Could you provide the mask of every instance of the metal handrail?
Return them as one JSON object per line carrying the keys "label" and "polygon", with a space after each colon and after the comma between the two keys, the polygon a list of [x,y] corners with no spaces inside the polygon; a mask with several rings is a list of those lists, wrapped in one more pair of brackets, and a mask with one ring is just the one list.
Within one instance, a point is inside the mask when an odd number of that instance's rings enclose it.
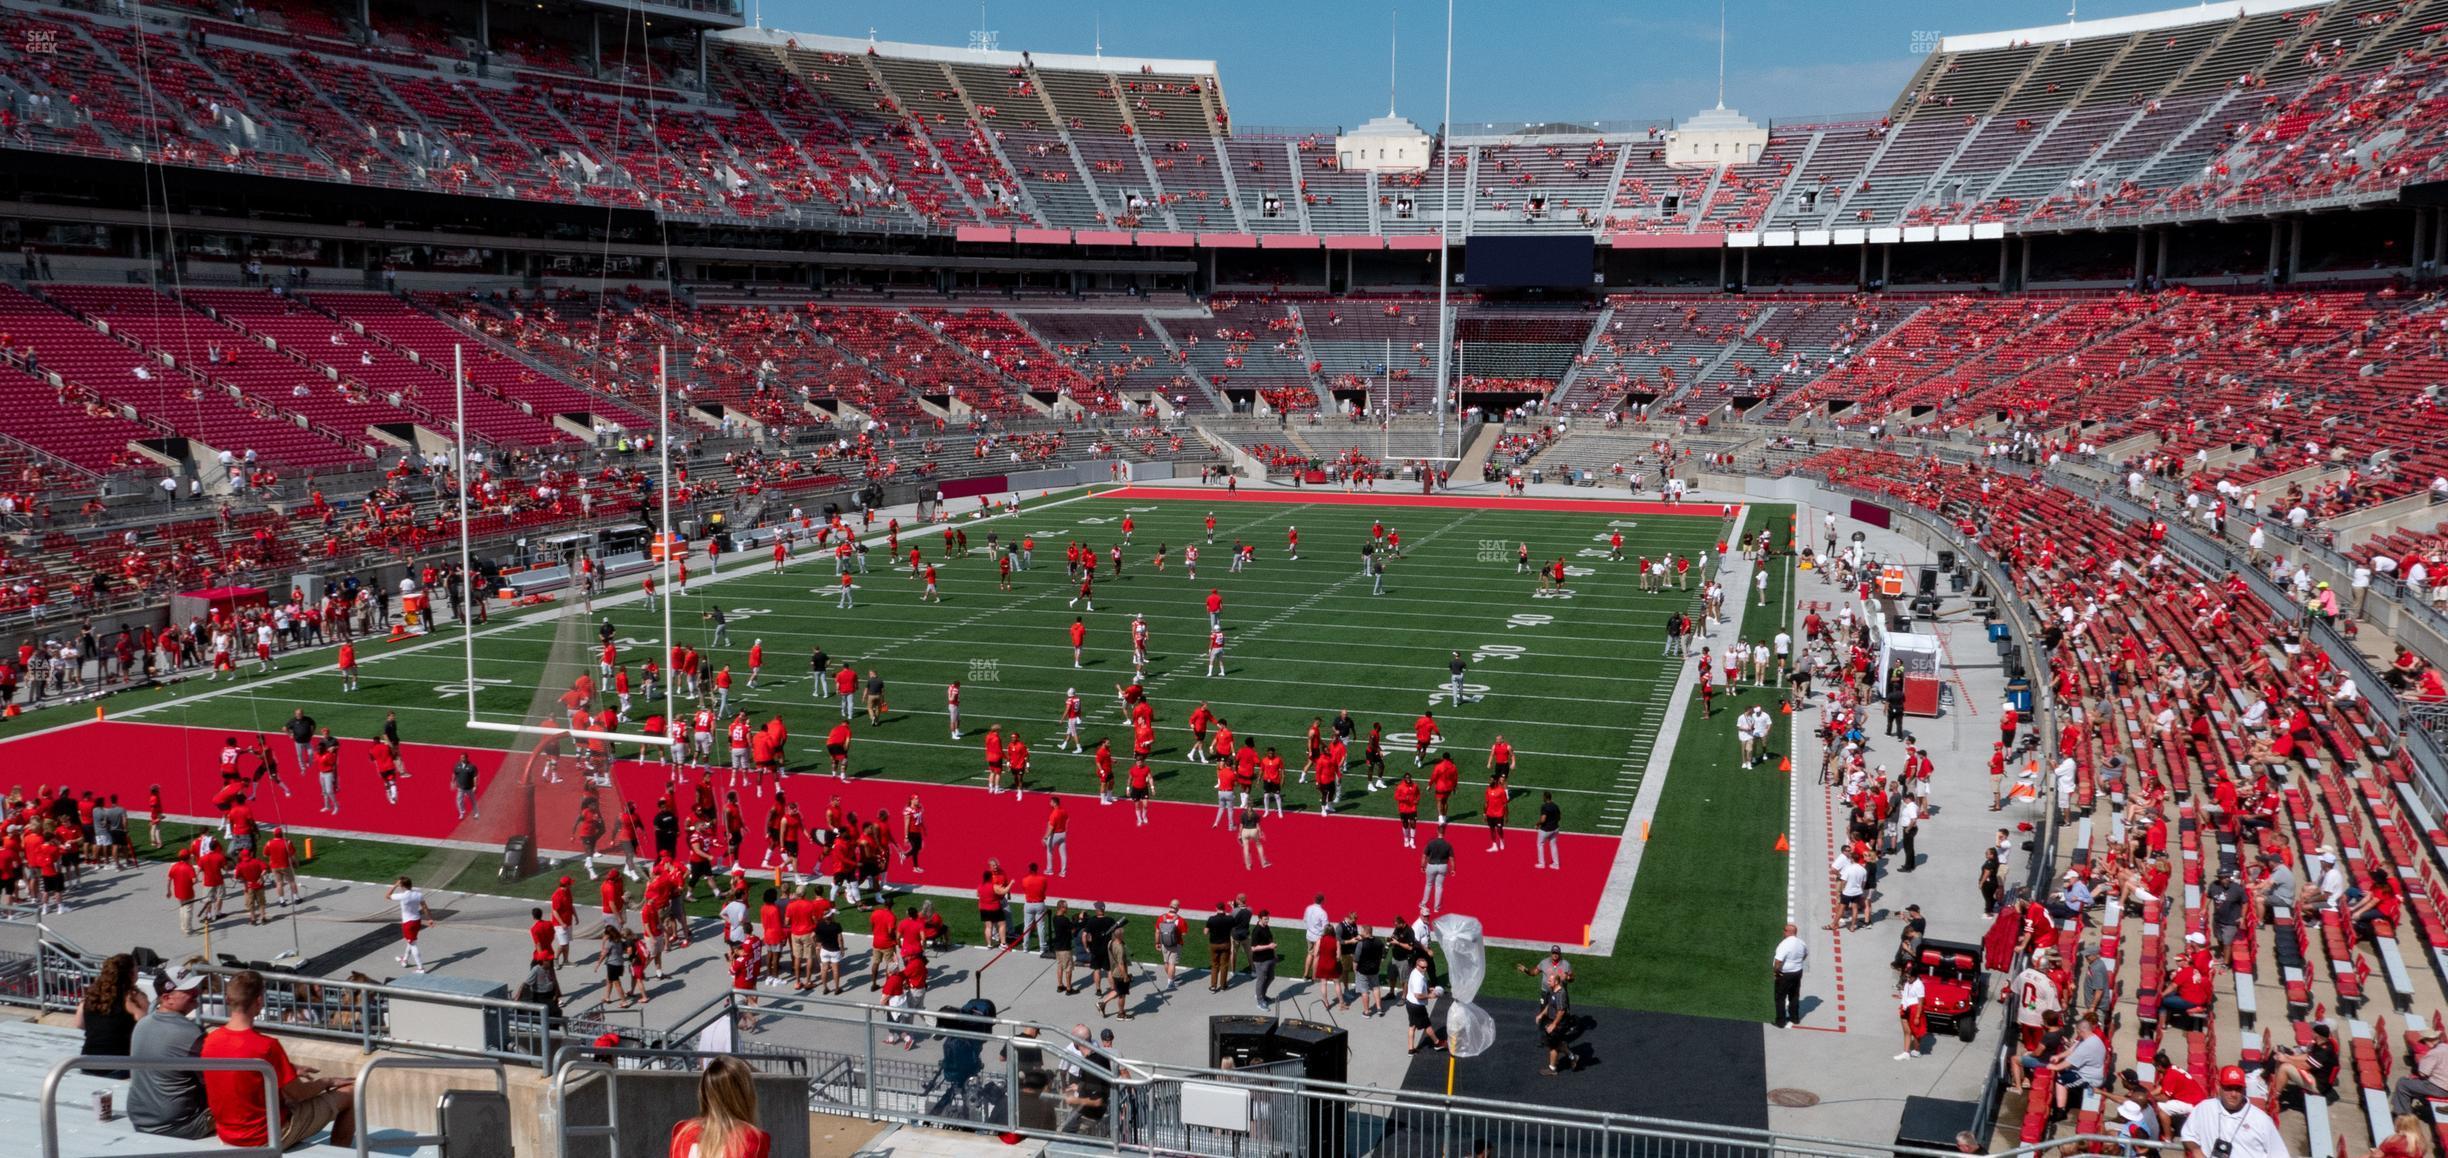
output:
{"label": "metal handrail", "polygon": [[[276,1022],[281,1031],[304,1036],[357,1041],[364,1052],[373,1053],[380,1045],[456,1054],[473,1054],[498,1060],[511,1058],[542,1065],[553,1047],[554,1019],[548,1006],[509,999],[479,997],[435,991],[400,991],[389,985],[312,977],[287,973],[261,973],[269,994],[295,994],[299,987],[357,996],[353,1007],[344,1002],[336,1008],[354,1010],[354,1030],[307,1022]],[[402,998],[420,1003],[494,1011],[519,1018],[520,1027],[531,1023],[538,1028],[537,1048],[533,1053],[456,1047],[401,1039],[393,1033],[376,1033],[376,1010]],[[218,966],[199,965],[196,972],[225,979],[241,970]]]}
{"label": "metal handrail", "polygon": [[[506,1098],[509,1094],[505,1066],[500,1061],[481,1061],[392,1057],[378,1057],[362,1066],[355,1076],[352,1091],[352,1112],[357,1125],[355,1147],[357,1158],[368,1158],[371,1153],[366,1100],[369,1080],[376,1071],[390,1069],[455,1070],[487,1070],[493,1075],[496,1093]],[[439,1133],[387,1137],[384,1145],[415,1147],[446,1144],[447,1138]]]}
{"label": "metal handrail", "polygon": [[138,1072],[254,1072],[260,1076],[266,1104],[265,1146],[238,1148],[219,1146],[206,1150],[166,1151],[127,1156],[131,1158],[277,1158],[282,1152],[279,1142],[282,1131],[282,1108],[277,1075],[269,1061],[261,1058],[142,1058],[107,1056],[76,1056],[58,1062],[46,1073],[39,1098],[40,1144],[42,1158],[60,1158],[56,1102],[60,1083],[70,1070],[93,1069]]}

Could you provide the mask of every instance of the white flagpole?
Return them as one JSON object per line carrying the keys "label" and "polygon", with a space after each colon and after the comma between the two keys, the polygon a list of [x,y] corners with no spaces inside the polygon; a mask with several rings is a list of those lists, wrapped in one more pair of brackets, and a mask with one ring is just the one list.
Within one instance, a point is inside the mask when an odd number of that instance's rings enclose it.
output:
{"label": "white flagpole", "polygon": [[[462,344],[455,344],[453,373],[455,408],[456,460],[454,464],[459,506],[461,577],[469,604],[476,596],[472,576],[472,550],[468,496],[467,429],[465,415],[465,386]],[[471,723],[477,719],[476,693],[477,683],[474,667],[474,633],[470,624],[463,620],[463,652],[465,669],[467,717]],[[427,623],[431,624],[432,594],[428,591]]]}
{"label": "white flagpole", "polygon": [[1437,162],[1440,170],[1441,205],[1440,209],[1437,301],[1438,329],[1437,383],[1433,398],[1437,411],[1437,453],[1442,456],[1450,381],[1447,374],[1452,339],[1448,309],[1450,230],[1452,215],[1450,185],[1452,137],[1451,98],[1454,13],[1453,0],[1447,0],[1443,113]]}
{"label": "white flagpole", "polygon": [[[663,554],[663,637],[660,644],[663,657],[669,657],[674,637],[673,610],[676,593],[672,585],[674,570],[673,557],[681,548],[672,535],[668,360],[668,346],[658,346],[658,394],[659,426],[658,448],[660,469],[658,484],[661,512],[662,532],[665,548]],[[674,717],[677,671],[666,671],[664,682],[665,717],[667,726]],[[680,752],[675,750],[674,760],[678,760]]]}

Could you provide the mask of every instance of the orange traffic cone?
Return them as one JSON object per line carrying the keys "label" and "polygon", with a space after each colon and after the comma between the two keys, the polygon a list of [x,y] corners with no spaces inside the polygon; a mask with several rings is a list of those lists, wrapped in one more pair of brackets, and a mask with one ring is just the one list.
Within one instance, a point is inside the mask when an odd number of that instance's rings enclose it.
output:
{"label": "orange traffic cone", "polygon": [[1774,851],[1781,853],[1786,853],[1790,851],[1788,838],[1786,834],[1780,833],[1774,845]]}
{"label": "orange traffic cone", "polygon": [[1786,715],[1791,715],[1793,711],[1792,704],[1790,700],[1780,702],[1780,713]]}
{"label": "orange traffic cone", "polygon": [[408,637],[404,624],[394,622],[387,638],[387,642],[399,642],[404,640]]}
{"label": "orange traffic cone", "polygon": [[1790,756],[1780,757],[1780,762],[1778,770],[1782,773],[1789,773],[1793,770]]}

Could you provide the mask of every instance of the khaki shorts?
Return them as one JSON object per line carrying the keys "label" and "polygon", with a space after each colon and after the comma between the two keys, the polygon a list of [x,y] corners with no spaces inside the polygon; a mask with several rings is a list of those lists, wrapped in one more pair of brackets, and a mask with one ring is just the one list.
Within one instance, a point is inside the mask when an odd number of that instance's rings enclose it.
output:
{"label": "khaki shorts", "polygon": [[334,1090],[297,1102],[283,1102],[282,1111],[281,1148],[285,1150],[295,1148],[332,1125],[340,1113],[349,1106],[349,1094]]}
{"label": "khaki shorts", "polygon": [[811,935],[794,935],[789,938],[790,950],[795,960],[806,960],[814,956],[816,949],[816,938]]}

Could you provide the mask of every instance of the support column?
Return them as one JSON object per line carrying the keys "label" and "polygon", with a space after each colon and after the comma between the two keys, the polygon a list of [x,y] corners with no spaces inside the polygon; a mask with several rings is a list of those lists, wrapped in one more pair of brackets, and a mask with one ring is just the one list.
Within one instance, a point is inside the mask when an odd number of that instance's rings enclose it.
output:
{"label": "support column", "polygon": [[477,39],[480,48],[489,51],[490,47],[489,34],[489,0],[479,0],[477,8]]}
{"label": "support column", "polygon": [[2147,256],[2147,231],[2138,230],[2135,235],[2135,250],[2131,278],[2134,285],[2138,288],[2148,275]]}
{"label": "support column", "polygon": [[1857,288],[1868,290],[1870,282],[1869,261],[1870,247],[1866,240],[1858,247],[1857,258]]}
{"label": "support column", "polygon": [[2000,244],[1998,270],[1998,284],[2001,291],[2009,289],[2009,264],[2011,243],[2006,237],[2000,237]]}
{"label": "support column", "polygon": [[2265,276],[2273,282],[2278,280],[2282,270],[2287,269],[2287,263],[2284,257],[2284,224],[2281,220],[2273,219],[2270,224],[2268,259],[2265,263]]}
{"label": "support column", "polygon": [[602,73],[602,33],[600,17],[590,16],[590,63],[593,75],[600,77]]}
{"label": "support column", "polygon": [[2300,223],[2296,223],[2289,230],[2289,238],[2286,269],[2287,280],[2292,283],[2300,272],[2301,264],[2302,236],[2303,231]]}
{"label": "support column", "polygon": [[2020,271],[2015,288],[2018,292],[2028,288],[2031,282],[2031,263],[2033,243],[2034,239],[2028,235],[2022,238],[2022,245]]}

